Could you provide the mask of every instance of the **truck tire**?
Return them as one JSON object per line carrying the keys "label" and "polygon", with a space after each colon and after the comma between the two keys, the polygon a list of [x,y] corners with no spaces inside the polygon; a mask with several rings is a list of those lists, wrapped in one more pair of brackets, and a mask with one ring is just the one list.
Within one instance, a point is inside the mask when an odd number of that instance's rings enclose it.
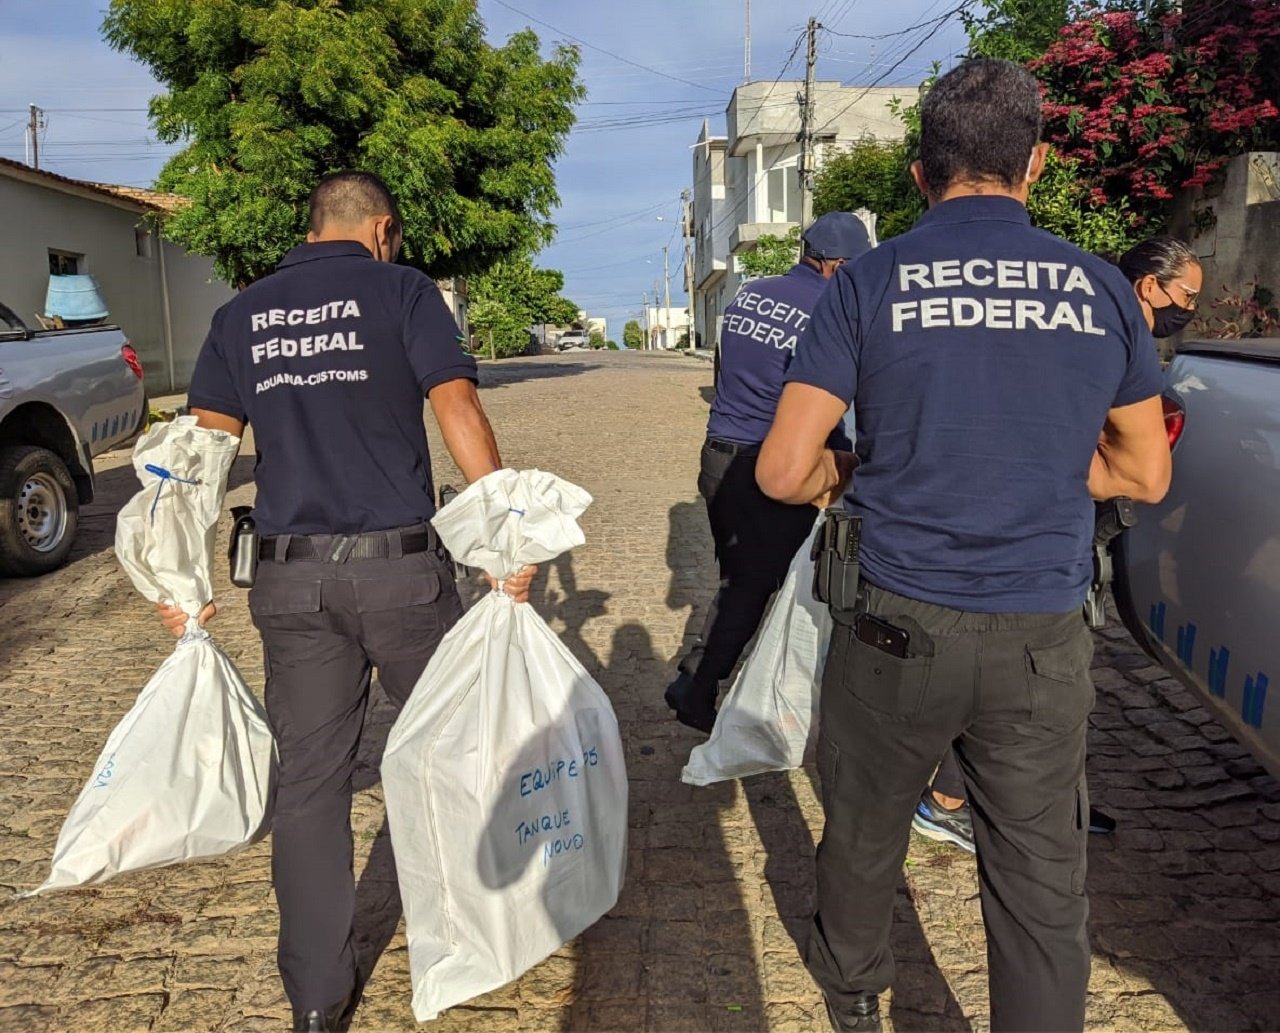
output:
{"label": "truck tire", "polygon": [[40,575],[54,570],[65,564],[74,541],[78,520],[78,495],[72,478],[63,460],[50,450],[35,446],[0,447],[0,575],[27,577]]}

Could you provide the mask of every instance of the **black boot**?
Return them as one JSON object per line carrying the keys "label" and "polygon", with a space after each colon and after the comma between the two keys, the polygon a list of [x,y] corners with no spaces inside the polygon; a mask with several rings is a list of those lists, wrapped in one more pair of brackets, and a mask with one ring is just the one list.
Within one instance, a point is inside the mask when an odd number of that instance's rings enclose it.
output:
{"label": "black boot", "polygon": [[326,1009],[309,1009],[305,1011],[294,1010],[293,1033],[340,1033],[348,1028],[361,998],[363,986],[363,982],[357,975],[357,981],[349,996],[341,1002]]}
{"label": "black boot", "polygon": [[668,706],[675,711],[676,719],[687,726],[709,735],[714,727],[716,717],[715,704],[716,689],[712,688],[710,692],[695,682],[692,676],[682,670],[665,692],[664,698]]}
{"label": "black boot", "polygon": [[851,1003],[835,1006],[830,999],[825,999],[830,1022],[835,1033],[880,1033],[882,1028],[880,1016],[878,995],[869,993],[860,995]]}

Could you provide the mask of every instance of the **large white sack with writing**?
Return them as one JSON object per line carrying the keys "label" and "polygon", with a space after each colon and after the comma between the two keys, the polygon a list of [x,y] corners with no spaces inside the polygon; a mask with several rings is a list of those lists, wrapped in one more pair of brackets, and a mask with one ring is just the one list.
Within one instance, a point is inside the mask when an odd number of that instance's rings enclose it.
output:
{"label": "large white sack with writing", "polygon": [[[599,919],[615,904],[625,875],[628,785],[616,717],[602,689],[531,607],[492,591],[446,634],[389,735],[381,772],[408,935],[415,1017],[426,1022],[441,1011],[512,981]],[[432,522],[455,559],[501,578],[527,564],[543,563],[585,541],[576,520],[592,501],[588,493],[546,472],[501,470],[476,482],[440,511]]]}
{"label": "large white sack with writing", "polygon": [[[192,618],[188,630],[111,733],[58,837],[49,878],[35,892],[103,881],[119,873],[226,854],[253,841],[264,830],[275,749],[264,712],[229,659]],[[229,469],[240,444],[236,436],[195,426],[195,418],[185,417],[150,429],[134,447],[134,467],[144,487],[119,513],[116,540],[117,558],[140,592],[151,602],[170,602],[194,616],[212,598],[211,569],[216,528]]]}
{"label": "large white sack with writing", "polygon": [[795,556],[759,632],[754,647],[721,706],[708,741],[694,748],[682,773],[684,783],[698,785],[801,766],[810,744],[816,739],[820,685],[832,628],[828,608],[812,597],[813,561],[810,554],[823,522],[820,518],[811,536]]}

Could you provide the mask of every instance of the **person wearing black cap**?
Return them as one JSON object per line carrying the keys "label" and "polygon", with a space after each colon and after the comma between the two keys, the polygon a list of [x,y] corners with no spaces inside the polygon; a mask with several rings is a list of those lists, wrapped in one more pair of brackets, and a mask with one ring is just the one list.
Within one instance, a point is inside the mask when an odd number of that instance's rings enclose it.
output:
{"label": "person wearing black cap", "polygon": [[[721,579],[695,647],[680,661],[678,678],[666,689],[665,700],[682,723],[708,734],[713,726],[719,682],[727,678],[761,621],[771,595],[778,589],[793,557],[811,531],[818,512],[814,506],[779,503],[762,494],[755,481],[756,456],[772,422],[785,375],[820,294],[839,267],[871,249],[865,225],[852,213],[832,212],[817,218],[804,234],[802,259],[787,274],[746,283],[725,310],[720,338],[720,371],[701,459],[699,490],[706,502]],[[850,440],[837,430],[830,443],[853,467]]]}

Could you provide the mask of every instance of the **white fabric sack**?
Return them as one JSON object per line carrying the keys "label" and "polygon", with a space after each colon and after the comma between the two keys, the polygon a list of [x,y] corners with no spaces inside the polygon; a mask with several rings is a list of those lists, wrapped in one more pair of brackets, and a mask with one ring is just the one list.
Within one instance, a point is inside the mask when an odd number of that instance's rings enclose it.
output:
{"label": "white fabric sack", "polygon": [[[512,981],[599,919],[617,903],[626,862],[627,786],[623,749],[613,709],[601,688],[532,608],[492,591],[446,634],[389,735],[381,770],[408,936],[415,1017],[420,1020]],[[544,562],[585,541],[576,520],[592,500],[586,492],[545,472],[501,470],[475,483],[440,511],[432,522],[455,559],[501,578],[527,564]]]}
{"label": "white fabric sack", "polygon": [[[122,872],[223,855],[248,844],[264,831],[275,747],[262,709],[231,662],[192,618],[188,630],[111,733],[90,778],[73,805],[57,840],[50,877],[35,892],[100,882]],[[229,470],[240,440],[225,433],[196,427],[194,417],[152,427],[134,447],[134,465],[144,489],[122,508],[117,523],[116,550],[121,565],[148,601],[175,603],[193,617],[212,597],[211,568],[216,526]]]}
{"label": "white fabric sack", "polygon": [[759,632],[756,643],[721,706],[709,740],[693,749],[682,773],[682,782],[697,785],[799,767],[817,734],[820,685],[831,632],[831,619],[827,607],[812,598],[813,564],[810,552],[824,520],[819,519],[809,540],[797,552]]}

